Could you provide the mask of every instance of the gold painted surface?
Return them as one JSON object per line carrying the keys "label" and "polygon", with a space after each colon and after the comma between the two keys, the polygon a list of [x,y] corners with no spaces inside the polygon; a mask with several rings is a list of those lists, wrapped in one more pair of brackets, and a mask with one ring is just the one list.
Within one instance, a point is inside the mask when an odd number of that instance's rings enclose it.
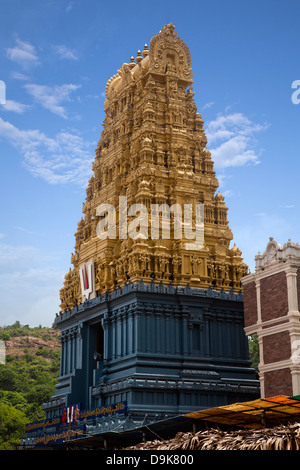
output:
{"label": "gold painted surface", "polygon": [[[233,237],[228,224],[226,207],[223,195],[217,191],[219,185],[214,170],[210,152],[206,147],[207,143],[201,115],[197,111],[194,98],[190,50],[184,41],[178,37],[173,24],[168,24],[151,40],[149,47],[145,46],[143,52],[138,52],[136,59],[124,64],[107,82],[103,128],[96,150],[92,176],[89,181],[82,217],[78,224],[75,236],[75,248],[71,258],[72,267],[65,277],[64,285],[60,292],[62,311],[82,302],[79,272],[79,266],[93,258],[95,265],[96,291],[101,294],[117,285],[121,286],[128,280],[160,283],[196,287],[239,291],[241,287],[241,277],[248,273],[248,268],[243,262],[240,250],[235,246],[228,248]],[[99,219],[96,214],[97,207],[102,203],[108,203],[118,208],[119,196],[127,196],[127,206],[142,203],[148,208],[153,204],[192,204],[195,213],[196,204],[204,204],[204,244],[201,249],[187,251],[184,239],[178,240],[172,236],[168,239],[119,239],[99,240],[96,230]]]}

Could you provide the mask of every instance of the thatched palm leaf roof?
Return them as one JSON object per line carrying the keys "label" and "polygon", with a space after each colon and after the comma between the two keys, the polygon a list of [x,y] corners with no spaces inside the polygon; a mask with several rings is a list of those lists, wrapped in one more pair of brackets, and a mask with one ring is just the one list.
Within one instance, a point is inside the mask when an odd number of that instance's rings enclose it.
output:
{"label": "thatched palm leaf roof", "polygon": [[256,430],[249,430],[223,431],[219,429],[211,429],[194,433],[178,433],[173,439],[162,441],[156,440],[143,443],[128,448],[128,450],[228,450],[300,450],[300,422],[286,426],[281,426]]}

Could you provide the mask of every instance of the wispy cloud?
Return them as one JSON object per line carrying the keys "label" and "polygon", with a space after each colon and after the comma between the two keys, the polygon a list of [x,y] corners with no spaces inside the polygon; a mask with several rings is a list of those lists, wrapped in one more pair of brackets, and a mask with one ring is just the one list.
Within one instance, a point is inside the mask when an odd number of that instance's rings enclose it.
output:
{"label": "wispy cloud", "polygon": [[225,198],[227,198],[232,197],[234,193],[233,192],[233,191],[229,189],[224,191],[222,192],[224,193],[222,193]]}
{"label": "wispy cloud", "polygon": [[39,130],[23,130],[18,128],[11,123],[0,118],[0,138],[5,139],[18,150],[23,157],[23,164],[34,176],[39,177],[51,184],[61,184],[72,183],[78,185],[85,188],[92,173],[91,167],[96,143],[85,140],[74,132],[62,131],[53,137],[49,137],[44,133]]}
{"label": "wispy cloud", "polygon": [[66,11],[67,13],[72,10],[72,9],[74,5],[74,3],[75,2],[71,1],[67,4],[66,9]]}
{"label": "wispy cloud", "polygon": [[205,104],[202,106],[202,110],[204,110],[209,108],[213,106],[214,104],[214,102],[212,101],[210,102],[209,102]]}
{"label": "wispy cloud", "polygon": [[14,246],[8,244],[0,243],[0,266],[7,266],[8,264],[12,267],[17,260],[19,267],[26,265],[29,261],[33,259],[34,248],[31,246],[24,246],[20,247]]}
{"label": "wispy cloud", "polygon": [[30,235],[34,235],[35,233],[36,232],[32,231],[20,226],[14,226],[13,228],[17,230],[25,233]]}
{"label": "wispy cloud", "polygon": [[6,100],[5,104],[2,104],[1,107],[3,110],[8,111],[14,112],[20,114],[24,113],[26,110],[30,109],[30,105],[26,105],[12,100]]}
{"label": "wispy cloud", "polygon": [[65,84],[57,86],[50,87],[50,86],[34,84],[26,84],[24,86],[27,92],[33,97],[36,102],[49,111],[66,119],[68,115],[66,110],[62,103],[71,101],[71,94],[75,91],[80,88],[81,85],[71,84]]}
{"label": "wispy cloud", "polygon": [[230,167],[240,166],[251,163],[254,164],[259,164],[259,157],[261,150],[257,150],[257,143],[254,135],[268,128],[268,124],[257,124],[250,120],[243,113],[233,113],[231,114],[219,114],[215,120],[208,122],[206,129],[206,134],[208,142],[208,147],[211,151],[213,160],[216,168],[220,169]]}
{"label": "wispy cloud", "polygon": [[74,61],[78,60],[78,57],[75,52],[64,45],[56,45],[58,46],[53,46],[53,47],[55,51],[61,59],[76,60]]}
{"label": "wispy cloud", "polygon": [[23,73],[17,72],[12,72],[11,76],[13,76],[11,77],[17,80],[24,81],[29,81],[30,79],[31,78],[27,75]]}
{"label": "wispy cloud", "polygon": [[290,209],[296,207],[292,204],[284,204],[286,205],[281,205],[278,207],[283,208]]}
{"label": "wispy cloud", "polygon": [[16,40],[16,44],[13,48],[9,48],[6,50],[7,56],[9,59],[26,69],[33,65],[38,65],[39,61],[36,49],[31,43],[17,39]]}

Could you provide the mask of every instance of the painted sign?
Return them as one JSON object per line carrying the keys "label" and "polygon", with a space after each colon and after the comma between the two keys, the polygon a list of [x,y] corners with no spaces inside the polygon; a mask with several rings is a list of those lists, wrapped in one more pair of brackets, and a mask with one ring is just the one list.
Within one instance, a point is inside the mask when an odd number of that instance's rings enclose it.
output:
{"label": "painted sign", "polygon": [[80,266],[79,270],[80,274],[81,289],[82,295],[82,303],[86,300],[92,299],[96,297],[95,282],[95,269],[93,260],[87,262]]}
{"label": "painted sign", "polygon": [[127,413],[127,401],[123,401],[105,406],[81,411],[79,403],[68,406],[63,409],[61,416],[54,417],[49,419],[26,424],[26,437],[34,436],[35,445],[37,446],[53,444],[58,444],[85,436],[86,432],[85,427],[85,423],[91,419],[99,418]]}

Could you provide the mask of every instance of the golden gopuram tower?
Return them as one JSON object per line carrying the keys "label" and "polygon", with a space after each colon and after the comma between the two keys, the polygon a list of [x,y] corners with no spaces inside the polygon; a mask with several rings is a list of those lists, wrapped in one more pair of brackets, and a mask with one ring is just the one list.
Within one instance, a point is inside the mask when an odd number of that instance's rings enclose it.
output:
{"label": "golden gopuram tower", "polygon": [[[192,72],[190,51],[186,44],[177,34],[173,25],[168,23],[145,47],[143,51],[122,66],[106,84],[105,116],[101,138],[97,146],[92,176],[89,181],[82,217],[77,226],[75,251],[71,258],[73,266],[65,277],[64,286],[61,290],[61,309],[65,310],[83,301],[80,279],[80,267],[93,258],[95,290],[100,295],[128,282],[149,282],[205,288],[237,292],[241,289],[241,277],[249,272],[238,248],[229,246],[233,236],[228,224],[226,207],[223,196],[218,190],[218,183],[203,126],[203,120],[197,109],[194,99]],[[202,242],[187,250],[187,241],[184,237],[176,239],[174,229],[174,213],[170,211],[170,237],[150,237],[151,207],[155,205],[172,208],[174,204],[181,207],[185,204],[191,206],[193,230],[196,231],[196,205],[202,205],[204,236]],[[116,228],[114,237],[100,238],[97,233],[97,226],[101,218],[96,214],[100,204],[111,204],[115,209]],[[148,236],[120,236],[120,201],[126,201],[127,228],[132,221],[137,227],[137,234],[144,222],[143,235],[148,227]],[[128,209],[142,204],[149,212],[148,220],[138,211],[134,220]]]}

